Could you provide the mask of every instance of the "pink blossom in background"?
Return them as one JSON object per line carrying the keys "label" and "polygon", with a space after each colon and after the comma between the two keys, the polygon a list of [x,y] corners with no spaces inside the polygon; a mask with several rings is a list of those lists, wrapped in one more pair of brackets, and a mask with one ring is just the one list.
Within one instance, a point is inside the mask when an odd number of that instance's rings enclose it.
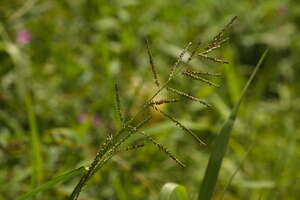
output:
{"label": "pink blossom in background", "polygon": [[93,117],[92,123],[94,128],[96,128],[100,126],[101,124],[101,120],[99,116],[95,115]]}
{"label": "pink blossom in background", "polygon": [[88,117],[87,113],[80,113],[77,118],[77,119],[80,123],[84,123],[88,118]]}
{"label": "pink blossom in background", "polygon": [[95,128],[99,127],[100,126],[102,122],[100,117],[96,115],[91,116],[87,113],[83,113],[85,112],[81,113],[80,113],[77,118],[78,122],[82,124],[83,123],[88,122],[86,121],[90,121],[91,125]]}
{"label": "pink blossom in background", "polygon": [[17,32],[16,37],[16,41],[21,44],[25,44],[29,43],[32,39],[32,35],[30,31],[25,30],[21,30]]}

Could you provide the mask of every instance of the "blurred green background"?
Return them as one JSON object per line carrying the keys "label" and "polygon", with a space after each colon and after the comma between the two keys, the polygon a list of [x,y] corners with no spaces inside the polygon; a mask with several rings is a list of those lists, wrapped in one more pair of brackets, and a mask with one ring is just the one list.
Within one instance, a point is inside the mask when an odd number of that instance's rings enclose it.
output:
{"label": "blurred green background", "polygon": [[[91,0],[50,0],[0,0],[0,200],[13,199],[36,186],[60,174],[91,162],[99,145],[105,138],[107,131],[115,128],[114,93],[114,80],[119,81],[122,110],[127,115],[133,114],[155,87],[148,62],[145,39],[151,40],[151,48],[161,79],[167,75],[179,52],[190,41],[208,41],[237,14],[239,20],[233,25],[230,42],[217,52],[231,63],[227,65],[216,64],[195,59],[192,64],[195,69],[222,73],[221,88],[213,88],[194,81],[180,80],[180,87],[198,97],[205,98],[214,106],[213,110],[204,109],[200,104],[183,102],[165,109],[204,139],[208,145],[201,147],[172,123],[154,113],[154,120],[143,129],[166,146],[188,165],[184,170],[150,144],[138,151],[124,152],[114,157],[89,183],[80,196],[82,200],[103,199],[133,200],[137,199],[156,200],[163,183],[176,182],[186,186],[191,198],[195,199],[205,170],[210,150],[210,145],[239,95],[242,88],[262,53],[269,46],[270,51],[242,107],[230,141],[230,147],[223,164],[214,199],[300,199],[299,143],[300,125],[299,83],[300,69],[299,65],[300,45],[300,5],[299,1],[259,0],[233,1],[197,0],[123,0],[119,1]],[[76,177],[39,195],[36,199],[65,199],[71,192],[80,177]]]}

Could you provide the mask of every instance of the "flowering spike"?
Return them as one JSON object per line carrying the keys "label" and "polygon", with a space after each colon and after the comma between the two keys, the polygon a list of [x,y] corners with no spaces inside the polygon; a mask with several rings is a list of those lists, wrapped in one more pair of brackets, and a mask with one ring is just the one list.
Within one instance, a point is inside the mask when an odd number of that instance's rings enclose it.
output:
{"label": "flowering spike", "polygon": [[189,129],[187,128],[177,120],[168,114],[155,107],[153,108],[169,119],[176,124],[176,126],[180,127],[180,128],[193,137],[202,145],[206,145],[198,136]]}
{"label": "flowering spike", "polygon": [[212,82],[207,79],[201,77],[193,74],[187,71],[185,71],[181,73],[196,80],[198,80],[208,84],[215,87],[219,87],[220,86]]}
{"label": "flowering spike", "polygon": [[[188,44],[182,51],[179,55],[178,58],[172,67],[171,71],[169,75],[169,80],[173,77],[176,69],[179,64],[182,60],[183,57],[188,50],[192,44],[190,41]],[[188,60],[189,62],[192,57],[191,55]]]}
{"label": "flowering spike", "polygon": [[156,70],[153,60],[152,55],[150,49],[148,40],[146,38],[146,43],[148,56],[149,58],[149,62],[151,66],[152,73],[155,81],[155,83],[157,86],[158,88],[160,84],[159,83]]}
{"label": "flowering spike", "polygon": [[149,116],[139,123],[136,127],[136,129],[138,129],[142,127],[143,126],[152,119],[152,117],[150,114]]}
{"label": "flowering spike", "polygon": [[119,90],[117,83],[115,83],[115,96],[116,100],[115,98],[116,104],[116,110],[120,121],[123,125],[124,120],[123,122],[123,117],[121,111],[120,103]]}
{"label": "flowering spike", "polygon": [[132,145],[125,148],[121,148],[117,150],[116,151],[115,153],[123,152],[126,151],[135,150],[139,148],[141,148],[145,146],[144,144],[135,144],[137,145]]}
{"label": "flowering spike", "polygon": [[184,168],[185,166],[180,160],[175,157],[177,156],[175,156],[165,147],[154,139],[154,138],[142,131],[139,131],[137,132],[144,136],[145,136],[147,140],[154,144],[157,148],[166,154],[173,160],[182,167]]}
{"label": "flowering spike", "polygon": [[174,103],[179,101],[179,99],[164,99],[162,100],[154,101],[150,102],[150,105],[158,105],[170,103]]}
{"label": "flowering spike", "polygon": [[218,77],[222,75],[220,73],[216,73],[204,72],[199,72],[188,70],[186,70],[186,72],[191,74],[198,75],[203,75],[214,76]]}
{"label": "flowering spike", "polygon": [[202,58],[215,62],[222,64],[229,64],[229,62],[224,60],[208,56],[205,54],[199,53],[198,56],[200,56]]}
{"label": "flowering spike", "polygon": [[208,107],[211,107],[211,105],[207,103],[207,102],[203,100],[190,95],[186,93],[180,91],[173,88],[167,87],[167,91],[168,90],[179,95],[192,100],[195,101],[196,101]]}
{"label": "flowering spike", "polygon": [[229,23],[215,36],[214,37],[212,40],[205,49],[208,50],[218,46],[221,46],[219,45],[224,42],[221,42],[224,40],[224,36],[225,34],[230,28],[233,24],[237,18],[237,16],[233,17]]}

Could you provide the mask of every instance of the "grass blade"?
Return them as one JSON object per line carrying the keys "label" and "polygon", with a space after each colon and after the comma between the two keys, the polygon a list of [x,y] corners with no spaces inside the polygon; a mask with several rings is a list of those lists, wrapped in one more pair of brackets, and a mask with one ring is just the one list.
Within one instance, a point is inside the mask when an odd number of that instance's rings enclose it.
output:
{"label": "grass blade", "polygon": [[68,180],[73,177],[82,173],[86,170],[85,169],[84,167],[81,167],[66,173],[51,180],[46,183],[41,185],[37,187],[31,191],[23,195],[16,199],[19,200],[26,200],[31,198],[36,195],[36,194],[52,188],[53,186],[57,184]]}
{"label": "grass blade", "polygon": [[41,143],[39,138],[38,129],[38,125],[34,111],[34,105],[31,98],[29,88],[28,86],[31,74],[29,69],[32,67],[29,59],[27,55],[21,52],[21,51],[16,44],[12,43],[2,23],[0,23],[0,36],[3,40],[3,47],[10,57],[15,66],[16,75],[19,77],[16,81],[16,89],[20,99],[24,99],[25,108],[27,115],[30,132],[31,151],[31,155],[32,173],[31,178],[32,186],[34,187],[42,181],[43,177],[43,161],[41,147]]}
{"label": "grass blade", "polygon": [[213,194],[217,181],[218,176],[223,159],[227,149],[228,143],[230,136],[238,111],[240,105],[248,89],[263,61],[266,55],[268,50],[265,50],[259,61],[247,82],[242,92],[238,101],[232,110],[231,113],[225,122],[220,131],[212,146],[213,151],[212,152],[209,161],[202,184],[200,188],[200,193],[197,200],[208,200],[212,199]]}
{"label": "grass blade", "polygon": [[29,95],[25,95],[25,101],[27,112],[30,130],[31,141],[32,161],[32,184],[34,188],[37,185],[42,181],[43,177],[43,161],[42,157],[40,140],[39,140],[37,124],[35,115],[33,109],[33,107],[31,99]]}
{"label": "grass blade", "polygon": [[243,166],[246,159],[253,148],[254,146],[254,142],[248,149],[246,153],[245,154],[243,159],[235,170],[233,174],[231,176],[222,193],[221,192],[220,200],[223,200],[226,192],[227,190],[230,186],[233,181],[233,180],[237,174]]}
{"label": "grass blade", "polygon": [[166,183],[161,190],[159,198],[159,200],[189,200],[189,198],[186,190],[184,186],[174,183]]}

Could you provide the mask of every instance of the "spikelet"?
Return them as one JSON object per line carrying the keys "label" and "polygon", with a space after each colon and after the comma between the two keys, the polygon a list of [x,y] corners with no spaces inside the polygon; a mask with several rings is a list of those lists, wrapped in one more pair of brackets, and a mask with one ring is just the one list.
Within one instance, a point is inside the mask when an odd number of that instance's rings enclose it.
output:
{"label": "spikelet", "polygon": [[222,41],[224,40],[224,36],[225,34],[230,28],[233,24],[237,18],[237,16],[233,17],[229,23],[215,36],[214,37],[212,40],[205,49],[207,50],[210,49],[220,46],[220,43],[224,43]]}
{"label": "spikelet", "polygon": [[216,77],[223,76],[219,73],[215,73],[205,72],[199,72],[188,70],[184,70],[187,72],[191,74],[197,75],[201,75],[216,76]]}
{"label": "spikelet", "polygon": [[201,77],[193,74],[188,71],[184,71],[183,73],[182,71],[182,74],[191,78],[197,80],[201,81],[215,87],[219,87],[220,86],[216,84],[207,79]]}
{"label": "spikelet", "polygon": [[158,105],[170,103],[174,103],[180,101],[179,99],[161,99],[163,100],[153,101],[148,104],[153,105]]}
{"label": "spikelet", "polygon": [[167,91],[168,90],[179,95],[189,99],[200,103],[208,107],[210,107],[212,106],[205,101],[196,97],[192,96],[188,94],[175,89],[170,87],[167,87]]}
{"label": "spikelet", "polygon": [[116,107],[116,111],[118,115],[119,119],[123,126],[123,117],[121,111],[120,103],[119,90],[117,83],[115,83],[115,97]]}
{"label": "spikelet", "polygon": [[139,131],[137,132],[144,136],[145,136],[147,140],[154,144],[159,150],[163,152],[178,164],[182,167],[186,167],[185,164],[183,164],[180,160],[176,158],[176,156],[171,153],[168,149],[154,139],[154,138],[147,134],[143,131]]}
{"label": "spikelet", "polygon": [[200,47],[201,43],[199,40],[195,47],[188,59],[186,63],[188,64],[194,56],[194,54],[195,56]]}
{"label": "spikelet", "polygon": [[[133,127],[129,125],[128,125],[125,127],[130,129],[129,130],[127,134],[123,137],[121,138],[111,146],[110,151],[110,152],[115,153],[118,147],[124,143],[130,136],[137,132],[137,128],[135,127]],[[117,134],[120,135],[122,134]]]}
{"label": "spikelet", "polygon": [[109,151],[110,147],[112,146],[113,138],[111,134],[108,134],[105,139],[105,140],[100,146],[99,150],[98,150],[94,159],[90,166],[86,168],[86,174],[85,178],[89,178],[93,172],[94,169],[98,166],[101,161],[101,160],[107,151]]}
{"label": "spikelet", "polygon": [[229,40],[228,36],[227,38],[225,38],[217,43],[217,44],[214,45],[216,46],[211,46],[211,47],[207,49],[207,47],[205,51],[204,51],[200,53],[204,55],[208,54],[214,50],[220,48],[221,47],[223,43],[227,42]]}
{"label": "spikelet", "polygon": [[136,127],[137,130],[143,126],[152,119],[152,116],[150,115],[147,117],[139,123]]}
{"label": "spikelet", "polygon": [[[176,69],[182,60],[183,57],[188,50],[192,44],[190,41],[188,44],[179,55],[178,58],[172,67],[171,71],[169,75],[169,80],[173,77]],[[191,59],[191,56],[190,57]]]}
{"label": "spikelet", "polygon": [[123,152],[126,151],[135,150],[141,148],[145,146],[144,144],[135,144],[137,145],[133,145],[123,148],[121,148],[115,151],[115,153]]}
{"label": "spikelet", "polygon": [[202,145],[206,145],[198,136],[189,129],[187,128],[177,120],[168,114],[155,107],[154,108],[154,109],[161,113],[163,115],[167,118],[169,119],[176,124],[176,126],[180,127],[183,131],[187,133],[193,137]]}
{"label": "spikelet", "polygon": [[148,39],[146,39],[147,52],[148,54],[149,59],[149,63],[150,63],[153,76],[153,77],[155,81],[155,85],[156,84],[158,88],[160,84],[159,83],[157,74],[156,70],[152,56],[152,54],[150,50]]}
{"label": "spikelet", "polygon": [[199,53],[198,56],[205,59],[215,62],[222,64],[229,64],[229,62],[221,59],[209,56],[205,54]]}

